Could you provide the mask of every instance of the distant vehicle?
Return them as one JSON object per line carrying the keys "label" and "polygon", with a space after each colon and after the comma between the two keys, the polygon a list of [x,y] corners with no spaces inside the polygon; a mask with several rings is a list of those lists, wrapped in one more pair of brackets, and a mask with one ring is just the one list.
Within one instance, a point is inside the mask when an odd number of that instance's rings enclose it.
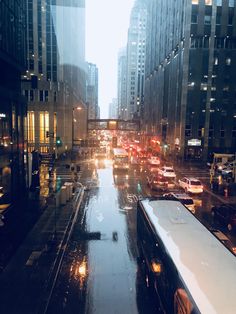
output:
{"label": "distant vehicle", "polygon": [[202,193],[203,191],[203,187],[202,183],[198,179],[190,177],[191,178],[185,177],[183,178],[178,180],[180,187],[181,187],[186,191],[184,192],[197,193]]}
{"label": "distant vehicle", "polygon": [[158,190],[156,189],[165,190],[168,188],[168,181],[165,177],[161,176],[156,173],[150,173],[149,177],[148,175],[147,178],[147,183],[149,187],[153,190]]}
{"label": "distant vehicle", "polygon": [[195,213],[195,205],[192,198],[189,195],[185,193],[180,193],[171,192],[163,194],[163,197],[170,200],[177,200],[181,202],[184,205],[193,213]]}
{"label": "distant vehicle", "polygon": [[151,165],[155,165],[156,166],[160,165],[160,161],[159,157],[155,156],[152,156],[148,158],[148,163]]}
{"label": "distant vehicle", "polygon": [[236,230],[236,204],[223,204],[221,205],[212,207],[211,213],[214,219],[214,220],[218,221],[221,225],[226,226],[229,231]]}
{"label": "distant vehicle", "polygon": [[95,153],[94,158],[99,160],[100,159],[105,159],[107,158],[107,154],[106,147],[102,147],[104,148],[97,149]]}
{"label": "distant vehicle", "polygon": [[164,166],[159,169],[159,174],[164,176],[165,177],[171,178],[175,178],[176,176],[174,169],[172,167]]}
{"label": "distant vehicle", "polygon": [[224,233],[219,230],[215,229],[210,229],[210,231],[225,245],[235,256],[236,254],[236,247],[232,242]]}
{"label": "distant vehicle", "polygon": [[114,148],[113,151],[113,169],[116,170],[124,170],[128,171],[129,167],[129,160],[128,153],[125,149],[121,148]]}
{"label": "distant vehicle", "polygon": [[214,313],[235,313],[236,303],[235,291],[236,289],[236,259],[204,225],[184,206],[179,201],[146,199],[138,201],[137,212],[137,240],[139,268],[143,277],[143,282],[147,284],[152,293],[152,302],[157,304],[160,309],[157,313],[183,313],[187,314]]}
{"label": "distant vehicle", "polygon": [[233,176],[234,168],[235,166],[236,168],[236,161],[232,161],[234,162],[226,162],[223,166],[219,172],[221,172],[222,176],[228,177],[232,177]]}
{"label": "distant vehicle", "polygon": [[137,163],[141,165],[145,165],[147,162],[147,157],[138,157],[137,159]]}

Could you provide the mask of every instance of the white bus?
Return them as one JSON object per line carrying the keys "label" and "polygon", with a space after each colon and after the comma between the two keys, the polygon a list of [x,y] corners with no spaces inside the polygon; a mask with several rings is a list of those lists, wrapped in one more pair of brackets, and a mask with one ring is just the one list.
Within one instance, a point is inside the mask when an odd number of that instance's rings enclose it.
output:
{"label": "white bus", "polygon": [[128,170],[129,166],[129,162],[128,153],[125,149],[121,148],[114,148],[113,151],[113,169],[116,170]]}
{"label": "white bus", "polygon": [[188,314],[198,313],[209,314],[213,313],[226,314],[231,314],[236,313],[236,258],[186,207],[179,202],[170,200],[152,200],[146,199],[138,202],[137,213],[137,243],[139,251],[140,266],[144,272],[146,281],[151,289],[155,294],[160,311],[167,314],[174,313],[183,313]]}

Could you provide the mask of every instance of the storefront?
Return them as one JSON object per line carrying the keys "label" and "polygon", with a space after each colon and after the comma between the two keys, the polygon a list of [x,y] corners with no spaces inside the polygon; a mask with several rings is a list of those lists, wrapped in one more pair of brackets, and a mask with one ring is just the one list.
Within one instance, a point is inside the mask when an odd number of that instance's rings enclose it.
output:
{"label": "storefront", "polygon": [[191,139],[187,141],[187,147],[185,149],[185,159],[188,160],[198,160],[202,159],[202,145],[201,140],[197,139]]}

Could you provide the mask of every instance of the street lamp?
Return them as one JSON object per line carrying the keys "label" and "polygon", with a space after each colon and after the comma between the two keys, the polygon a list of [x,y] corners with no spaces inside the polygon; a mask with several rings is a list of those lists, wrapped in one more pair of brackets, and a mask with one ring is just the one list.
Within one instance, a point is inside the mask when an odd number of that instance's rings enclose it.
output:
{"label": "street lamp", "polygon": [[[80,139],[84,137],[80,134],[77,134],[85,131],[86,131],[87,122],[86,120],[88,119],[87,114],[87,109],[85,105],[81,104],[81,105],[74,107],[73,106],[72,115],[72,152],[76,141],[78,141],[78,137]],[[75,122],[78,126],[79,124],[80,129],[76,128],[75,127]],[[79,116],[75,113],[79,113],[80,112]],[[76,131],[76,135],[75,137],[75,133]],[[81,132],[78,132],[79,131]]]}

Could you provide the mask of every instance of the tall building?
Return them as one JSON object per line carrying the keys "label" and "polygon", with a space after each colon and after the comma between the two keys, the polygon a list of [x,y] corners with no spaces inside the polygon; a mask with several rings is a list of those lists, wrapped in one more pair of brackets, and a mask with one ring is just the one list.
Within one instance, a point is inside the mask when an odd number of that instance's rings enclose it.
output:
{"label": "tall building", "polygon": [[236,143],[236,105],[235,101],[236,71],[236,30],[235,1],[207,0],[155,1],[148,1],[147,49],[146,61],[145,104],[144,123],[146,132],[159,137],[162,142],[170,151],[188,159],[195,158],[206,160],[212,152],[222,152],[231,153],[235,151]]}
{"label": "tall building", "polygon": [[109,105],[109,119],[118,119],[118,103],[117,98],[113,98],[111,103]]}
{"label": "tall building", "polygon": [[128,32],[127,51],[127,63],[126,82],[127,86],[126,101],[126,105],[127,113],[124,118],[128,119],[139,118],[143,109],[144,88],[145,68],[146,35],[147,12],[145,0],[136,0],[130,16],[130,23]]}
{"label": "tall building", "polygon": [[0,3],[0,14],[1,18],[0,35],[0,67],[1,71],[0,82],[0,169],[0,199],[3,193],[12,200],[9,201],[14,201],[25,192],[27,176],[27,157],[26,153],[27,149],[27,145],[25,133],[27,108],[25,99],[21,94],[21,74],[25,69],[25,36],[26,32],[25,25],[25,1],[21,1],[9,2],[9,0],[2,0]]}
{"label": "tall building", "polygon": [[85,6],[84,1],[78,0],[27,0],[27,71],[23,77],[22,86],[22,90],[28,101],[28,145],[30,151],[35,150],[53,153],[56,149],[56,138],[60,137],[62,144],[58,151],[70,150],[73,145],[74,127],[74,110],[79,106],[84,106],[86,94],[85,57]]}
{"label": "tall building", "polygon": [[88,107],[88,118],[91,119],[97,119],[101,116],[100,115],[98,108],[98,69],[95,64],[89,63],[87,63],[87,93],[86,100]]}
{"label": "tall building", "polygon": [[126,66],[127,62],[126,57],[126,47],[121,49],[120,50],[118,56],[118,74],[117,83],[118,81],[117,88],[117,99],[118,105],[117,103],[118,109],[118,118],[120,119],[124,119],[126,118],[126,114],[125,114],[127,110],[126,99]]}

